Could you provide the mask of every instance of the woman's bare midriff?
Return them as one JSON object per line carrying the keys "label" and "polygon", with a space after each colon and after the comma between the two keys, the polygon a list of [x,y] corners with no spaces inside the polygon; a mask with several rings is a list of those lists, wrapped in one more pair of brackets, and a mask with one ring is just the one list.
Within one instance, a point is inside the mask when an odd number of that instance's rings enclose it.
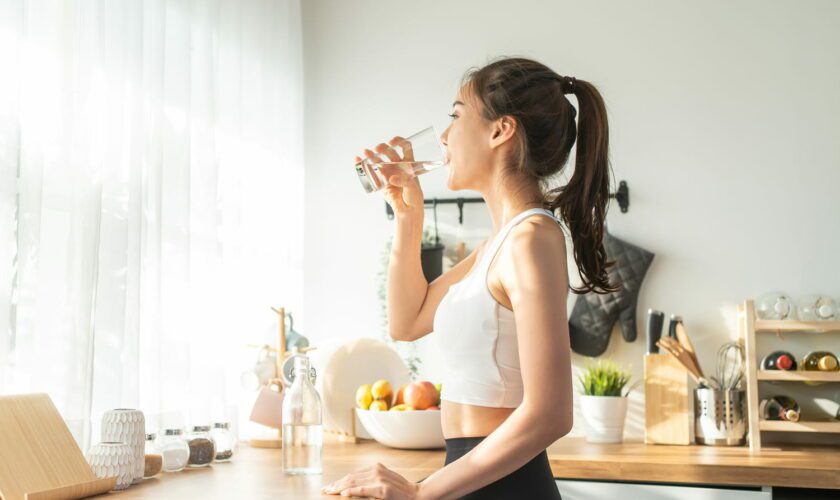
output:
{"label": "woman's bare midriff", "polygon": [[476,437],[487,436],[506,420],[516,408],[495,408],[464,404],[443,400],[441,404],[441,415],[444,438],[448,439],[462,437]]}

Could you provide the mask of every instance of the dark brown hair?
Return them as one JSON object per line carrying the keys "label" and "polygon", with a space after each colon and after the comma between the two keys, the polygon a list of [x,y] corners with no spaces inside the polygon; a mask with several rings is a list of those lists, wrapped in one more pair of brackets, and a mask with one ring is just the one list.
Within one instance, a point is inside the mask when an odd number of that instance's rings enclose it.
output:
{"label": "dark brown hair", "polygon": [[[620,286],[610,284],[607,269],[614,263],[608,262],[603,242],[605,218],[609,202],[611,173],[608,154],[608,124],[605,104],[598,90],[588,81],[561,76],[543,64],[529,59],[505,57],[483,67],[470,69],[463,78],[462,85],[481,105],[483,117],[492,122],[506,115],[516,120],[516,148],[510,161],[513,172],[526,175],[536,180],[545,188],[550,178],[564,170],[572,148],[576,144],[576,160],[572,176],[566,185],[552,189],[544,189],[547,207],[554,213],[558,212],[568,227],[573,241],[575,261],[583,284],[581,288],[571,288],[576,293],[616,291]],[[577,126],[575,120],[577,112],[566,96],[567,92],[576,95],[580,111]]]}

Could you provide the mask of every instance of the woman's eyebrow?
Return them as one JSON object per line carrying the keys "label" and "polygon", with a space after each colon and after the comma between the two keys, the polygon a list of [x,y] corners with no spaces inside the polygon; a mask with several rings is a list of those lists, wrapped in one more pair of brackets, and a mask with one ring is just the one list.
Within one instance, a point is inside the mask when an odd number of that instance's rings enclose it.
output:
{"label": "woman's eyebrow", "polygon": [[462,102],[457,100],[453,102],[452,107],[455,107],[457,105],[466,105]]}

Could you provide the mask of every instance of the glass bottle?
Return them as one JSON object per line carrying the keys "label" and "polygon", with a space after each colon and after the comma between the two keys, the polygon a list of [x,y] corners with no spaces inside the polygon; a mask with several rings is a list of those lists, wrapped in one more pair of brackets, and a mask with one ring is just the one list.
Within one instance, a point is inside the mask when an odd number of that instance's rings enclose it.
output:
{"label": "glass bottle", "polygon": [[760,405],[760,409],[762,416],[765,420],[787,421],[796,422],[800,419],[800,409],[798,403],[792,398],[782,395],[778,395],[763,401]]}
{"label": "glass bottle", "polygon": [[837,317],[838,310],[836,302],[830,297],[822,295],[809,295],[798,300],[798,311],[799,319],[806,321],[830,321]]}
{"label": "glass bottle", "polygon": [[761,370],[797,370],[797,363],[794,356],[790,353],[786,351],[774,351],[763,359],[761,363]]}
{"label": "glass bottle", "polygon": [[157,444],[157,450],[163,456],[163,472],[175,472],[183,470],[186,466],[190,455],[190,450],[188,445],[184,438],[182,429],[177,428],[173,429],[165,429],[163,435],[158,437]]}
{"label": "glass bottle", "polygon": [[229,422],[215,422],[210,435],[215,447],[215,462],[225,462],[230,461],[234,453],[235,444],[235,440],[231,431]]}
{"label": "glass bottle", "polygon": [[188,467],[195,468],[205,467],[211,464],[215,456],[215,446],[210,437],[210,426],[198,425],[193,427],[192,432],[188,435],[187,440],[189,451]]}
{"label": "glass bottle", "polygon": [[785,294],[781,292],[768,292],[759,297],[756,302],[756,314],[760,319],[777,320],[791,319],[795,309],[792,300]]}
{"label": "glass bottle", "polygon": [[808,371],[824,371],[828,372],[835,371],[840,371],[840,363],[838,363],[838,358],[830,352],[826,351],[812,351],[805,356],[801,364],[801,369]]}
{"label": "glass bottle", "polygon": [[282,408],[282,429],[283,471],[287,474],[322,474],[323,433],[321,399],[311,380],[310,359],[305,355],[299,355],[294,359],[293,382],[285,391]]}

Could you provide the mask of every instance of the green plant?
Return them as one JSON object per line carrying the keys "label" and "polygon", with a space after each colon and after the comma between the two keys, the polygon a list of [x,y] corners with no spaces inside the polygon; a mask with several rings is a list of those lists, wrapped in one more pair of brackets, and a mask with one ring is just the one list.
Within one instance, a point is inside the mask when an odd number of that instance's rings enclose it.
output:
{"label": "green plant", "polygon": [[612,361],[600,360],[594,364],[590,361],[582,373],[578,375],[578,379],[582,387],[582,394],[593,396],[626,396],[632,388],[632,386],[628,388],[626,393],[622,394],[622,391],[629,382],[631,378],[631,373],[622,369]]}

